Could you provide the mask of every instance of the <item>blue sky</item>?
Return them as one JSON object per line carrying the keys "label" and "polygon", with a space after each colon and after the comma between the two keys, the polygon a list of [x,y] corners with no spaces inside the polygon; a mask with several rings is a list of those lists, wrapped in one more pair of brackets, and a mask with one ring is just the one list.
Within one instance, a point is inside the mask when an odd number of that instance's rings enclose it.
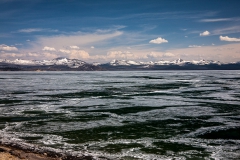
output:
{"label": "blue sky", "polygon": [[240,61],[240,0],[144,0],[50,0],[0,0],[0,59],[51,59],[59,57],[76,58],[91,62],[97,61],[102,62],[107,62],[113,59],[128,59],[142,61],[174,60],[180,58],[187,60],[196,60],[205,59],[218,60],[223,62]]}

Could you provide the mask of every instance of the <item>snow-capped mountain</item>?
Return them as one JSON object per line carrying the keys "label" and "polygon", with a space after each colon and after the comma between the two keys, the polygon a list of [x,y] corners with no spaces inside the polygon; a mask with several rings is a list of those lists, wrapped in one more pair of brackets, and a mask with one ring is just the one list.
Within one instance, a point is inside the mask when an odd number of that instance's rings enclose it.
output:
{"label": "snow-capped mountain", "polygon": [[147,65],[145,66],[154,65],[177,65],[181,66],[189,64],[197,65],[201,65],[218,64],[218,65],[225,64],[218,61],[207,60],[193,61],[195,60],[191,61],[185,61],[182,59],[178,59],[173,61],[168,61],[162,60],[155,62],[151,62],[153,61],[146,62],[127,60],[112,60],[109,64],[109,65],[114,66],[124,66],[141,65]]}
{"label": "snow-capped mountain", "polygon": [[86,62],[76,59],[70,59],[62,57],[57,58],[52,60],[44,60],[40,61],[36,60],[27,60],[17,59],[12,61],[8,60],[4,60],[0,59],[0,62],[4,63],[20,65],[29,65],[33,66],[50,65],[62,65],[67,66],[71,68],[77,68],[86,64]]}
{"label": "snow-capped mountain", "polygon": [[86,71],[101,70],[101,67],[91,64],[85,62],[81,60],[75,59],[70,59],[62,57],[51,60],[40,60],[42,61],[36,60],[24,60],[20,59],[12,60],[6,60],[0,59],[0,72],[1,70],[6,71]]}
{"label": "snow-capped mountain", "polygon": [[0,59],[0,71],[39,71],[82,71],[105,70],[110,70],[114,71],[119,70],[173,70],[240,70],[240,62],[226,63],[222,63],[218,61],[208,60],[190,61],[186,61],[182,59],[172,60],[174,61],[168,61],[162,60],[154,62],[153,61],[145,62],[129,60],[112,60],[111,62],[102,64],[97,62],[92,63],[92,64],[84,62],[84,61],[76,59],[70,59],[62,57],[51,60],[40,60],[42,61],[34,60],[24,60],[20,59],[12,60],[6,60]]}
{"label": "snow-capped mountain", "polygon": [[145,62],[128,60],[112,60],[111,62],[103,64],[99,64],[97,65],[107,70],[239,70],[240,68],[240,62],[224,63],[218,61],[208,60],[203,60],[195,61],[197,60],[190,61],[186,61],[182,59],[177,59],[172,61],[168,61],[162,60],[154,62],[152,61]]}

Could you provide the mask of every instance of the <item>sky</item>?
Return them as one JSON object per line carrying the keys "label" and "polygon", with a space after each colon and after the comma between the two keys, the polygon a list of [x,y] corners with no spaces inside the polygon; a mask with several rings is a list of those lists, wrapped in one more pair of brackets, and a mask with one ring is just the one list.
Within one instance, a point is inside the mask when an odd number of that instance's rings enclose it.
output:
{"label": "sky", "polygon": [[184,60],[214,60],[224,62],[233,62],[240,61],[240,0],[0,0],[0,59],[9,59],[50,60],[59,57],[74,58],[90,62],[108,62],[114,59],[120,59],[142,61],[174,60],[180,58]]}

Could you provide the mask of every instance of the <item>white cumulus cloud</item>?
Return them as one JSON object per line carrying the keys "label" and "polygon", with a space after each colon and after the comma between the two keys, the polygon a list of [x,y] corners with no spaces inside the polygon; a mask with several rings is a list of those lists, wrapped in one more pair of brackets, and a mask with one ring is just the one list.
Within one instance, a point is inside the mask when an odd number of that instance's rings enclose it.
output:
{"label": "white cumulus cloud", "polygon": [[68,46],[72,49],[79,49],[79,47],[77,46]]}
{"label": "white cumulus cloud", "polygon": [[227,36],[223,37],[225,36],[221,36],[219,37],[221,41],[225,41],[234,42],[240,42],[240,38],[231,38]]}
{"label": "white cumulus cloud", "polygon": [[151,53],[147,54],[147,57],[150,58],[157,58],[162,57],[162,54],[164,53],[160,52],[149,52]]}
{"label": "white cumulus cloud", "polygon": [[72,52],[69,50],[60,49],[59,51],[63,53],[68,53],[68,54]]}
{"label": "white cumulus cloud", "polygon": [[5,51],[17,51],[19,50],[15,47],[13,47],[2,44],[1,46],[0,44],[0,50]]}
{"label": "white cumulus cloud", "polygon": [[41,56],[45,57],[44,58],[45,60],[45,58],[49,59],[53,59],[58,57],[60,57],[56,54],[45,52],[44,54],[43,52]]}
{"label": "white cumulus cloud", "polygon": [[[61,49],[58,51],[64,54],[60,56],[64,56],[68,57],[72,59],[89,59],[90,57],[89,53],[83,50],[73,49],[69,50],[63,49]],[[75,48],[74,46],[73,48]]]}
{"label": "white cumulus cloud", "polygon": [[90,58],[89,53],[83,50],[72,50],[69,54],[69,58],[74,59],[86,59]]}
{"label": "white cumulus cloud", "polygon": [[41,50],[46,51],[56,51],[56,49],[51,47],[46,46]]}
{"label": "white cumulus cloud", "polygon": [[200,33],[200,36],[206,36],[210,35],[210,32],[209,31],[205,31],[202,33]]}
{"label": "white cumulus cloud", "polygon": [[175,55],[174,54],[170,52],[167,52],[163,54],[163,57],[174,57]]}
{"label": "white cumulus cloud", "polygon": [[112,59],[120,59],[118,58],[123,59],[133,59],[137,57],[132,53],[129,51],[109,51],[107,54],[107,58]]}
{"label": "white cumulus cloud", "polygon": [[149,42],[149,43],[158,44],[164,43],[168,43],[168,40],[164,39],[160,37],[157,38],[150,41]]}
{"label": "white cumulus cloud", "polygon": [[173,57],[176,55],[170,52],[164,52],[166,53],[162,52],[152,52],[149,54],[147,54],[147,57],[150,58],[166,58]]}

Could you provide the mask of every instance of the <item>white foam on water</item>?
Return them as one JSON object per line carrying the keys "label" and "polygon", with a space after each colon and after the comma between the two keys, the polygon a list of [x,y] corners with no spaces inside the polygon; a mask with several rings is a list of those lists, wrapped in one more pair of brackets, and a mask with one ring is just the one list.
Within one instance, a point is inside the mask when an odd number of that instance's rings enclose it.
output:
{"label": "white foam on water", "polygon": [[[217,160],[222,159],[238,159],[240,155],[240,152],[235,152],[240,150],[240,145],[239,147],[240,141],[240,140],[228,140],[216,139],[218,140],[208,139],[190,138],[185,138],[181,137],[183,138],[174,138],[167,140],[164,141],[168,142],[166,141],[173,142],[177,142],[177,143],[189,145],[202,148],[211,155],[207,158],[210,159],[212,158]],[[233,143],[232,144],[232,145],[228,143],[229,142]],[[234,143],[238,145],[233,145]]]}
{"label": "white foam on water", "polygon": [[61,144],[65,144],[63,142],[67,140],[68,139],[64,139],[62,136],[52,135],[51,135],[47,134],[49,135],[44,135],[44,137],[39,141],[46,145],[52,145]]}

